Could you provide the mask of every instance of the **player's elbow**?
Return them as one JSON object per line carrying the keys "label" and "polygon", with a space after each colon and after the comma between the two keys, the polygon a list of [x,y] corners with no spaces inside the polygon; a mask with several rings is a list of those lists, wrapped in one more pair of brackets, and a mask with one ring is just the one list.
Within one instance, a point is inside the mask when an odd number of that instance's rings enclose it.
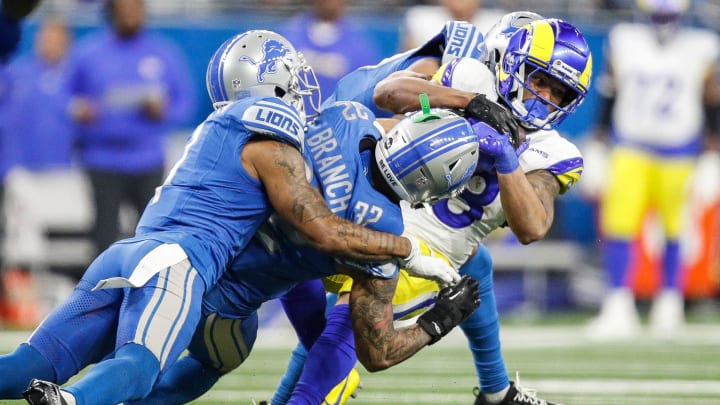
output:
{"label": "player's elbow", "polygon": [[386,359],[371,358],[359,356],[358,355],[358,359],[365,369],[369,372],[377,372],[385,370],[389,368],[393,365],[392,362],[386,360]]}
{"label": "player's elbow", "polygon": [[516,237],[519,242],[524,245],[527,245],[536,241],[543,239],[548,231],[537,228],[539,229],[529,229],[522,232],[515,232]]}
{"label": "player's elbow", "polygon": [[412,109],[404,107],[409,103],[403,103],[405,91],[400,86],[393,85],[393,81],[388,81],[384,80],[376,85],[373,95],[373,101],[378,108],[390,111],[397,114],[409,112]]}

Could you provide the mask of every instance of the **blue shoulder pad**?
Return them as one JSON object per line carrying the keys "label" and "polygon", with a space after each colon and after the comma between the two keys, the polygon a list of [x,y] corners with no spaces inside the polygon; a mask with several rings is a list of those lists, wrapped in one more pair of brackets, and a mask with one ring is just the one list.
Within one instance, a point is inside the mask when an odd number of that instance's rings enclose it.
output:
{"label": "blue shoulder pad", "polygon": [[244,109],[240,118],[241,122],[249,131],[269,137],[293,145],[301,151],[304,149],[304,125],[297,111],[280,99],[273,97],[266,97],[262,98],[258,98]]}
{"label": "blue shoulder pad", "polygon": [[457,57],[468,57],[484,61],[485,59],[486,49],[482,32],[475,26],[470,23],[462,21],[448,21],[445,25],[441,33],[445,40],[445,47],[443,52],[442,61],[443,64]]}

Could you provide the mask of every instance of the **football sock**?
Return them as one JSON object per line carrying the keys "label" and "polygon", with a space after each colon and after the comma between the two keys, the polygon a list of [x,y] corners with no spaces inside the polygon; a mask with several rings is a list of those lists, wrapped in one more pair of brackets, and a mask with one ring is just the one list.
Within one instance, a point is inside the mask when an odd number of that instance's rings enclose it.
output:
{"label": "football sock", "polygon": [[300,379],[288,404],[320,404],[328,393],[346,376],[354,366],[357,360],[354,338],[350,317],[350,311],[348,303],[334,306],[328,315],[326,328],[310,350]]}
{"label": "football sock", "polygon": [[88,401],[92,403],[113,404],[121,403],[129,398],[139,399],[149,394],[159,374],[159,363],[151,351],[144,347],[134,343],[128,343],[119,348],[113,357],[94,365],[85,376],[64,390],[74,395],[78,405],[85,405]]}
{"label": "football sock", "polygon": [[472,354],[480,385],[480,390],[484,393],[498,393],[509,387],[509,379],[502,355],[499,334],[499,320],[493,288],[492,269],[492,260],[487,249],[480,244],[477,253],[460,268],[461,275],[470,275],[479,281],[480,295],[481,302],[479,308],[468,317],[460,326],[466,337]]}
{"label": "football sock", "polygon": [[320,279],[316,279],[300,283],[280,298],[283,308],[300,341],[306,349],[310,347],[320,335],[325,327],[326,295],[324,287]]}
{"label": "football sock", "polygon": [[500,404],[507,394],[509,390],[509,383],[508,386],[504,389],[499,392],[495,393],[483,394],[486,401],[492,404]]}
{"label": "football sock", "polygon": [[286,371],[281,380],[272,398],[271,403],[273,405],[285,405],[290,398],[296,384],[300,377],[307,356],[307,352],[301,344],[298,344],[292,352]]}
{"label": "football sock", "polygon": [[13,352],[0,356],[0,394],[0,398],[9,399],[18,399],[22,398],[22,392],[27,389],[31,379],[36,378],[48,381],[55,382],[55,373],[51,364],[35,349],[27,343],[21,343]]}
{"label": "football sock", "polygon": [[603,266],[605,273],[609,278],[610,287],[614,289],[626,287],[628,282],[628,274],[630,259],[630,244],[628,241],[615,239],[605,239],[603,246]]}
{"label": "football sock", "polygon": [[70,393],[64,390],[61,390],[60,393],[62,397],[68,405],[76,405],[77,403],[75,397]]}
{"label": "football sock", "polygon": [[680,252],[678,240],[667,240],[666,244],[664,260],[663,261],[663,287],[667,289],[680,289],[680,280],[678,276],[681,267],[680,260]]}
{"label": "football sock", "polygon": [[147,397],[139,401],[126,401],[126,404],[159,405],[185,404],[199,397],[208,391],[217,382],[220,377],[220,373],[214,369],[204,367],[199,361],[189,356],[184,356],[171,366],[166,372],[162,374],[160,380]]}

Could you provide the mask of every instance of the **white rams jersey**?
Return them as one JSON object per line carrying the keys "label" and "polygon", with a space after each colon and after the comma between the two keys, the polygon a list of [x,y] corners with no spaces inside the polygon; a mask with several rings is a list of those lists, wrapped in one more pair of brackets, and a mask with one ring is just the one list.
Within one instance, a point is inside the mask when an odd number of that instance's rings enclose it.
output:
{"label": "white rams jersey", "polygon": [[[500,199],[500,191],[497,176],[494,172],[476,172],[472,177],[461,194],[457,197],[440,201],[431,206],[427,205],[414,210],[406,203],[401,204],[406,232],[421,238],[432,248],[446,256],[455,268],[460,267],[489,233],[505,224],[506,220]],[[565,192],[576,183],[582,173],[583,165],[582,157],[577,147],[554,130],[542,130],[528,134],[525,143],[519,147],[519,162],[524,172],[542,169],[552,172],[561,184],[561,193]]]}
{"label": "white rams jersey", "polygon": [[695,142],[702,132],[703,118],[703,92],[705,76],[717,61],[720,44],[716,34],[708,30],[689,28],[679,30],[663,44],[659,42],[654,28],[650,25],[631,23],[622,23],[615,26],[609,33],[609,61],[612,66],[616,92],[616,99],[613,112],[613,127],[620,140],[638,145],[681,148]]}

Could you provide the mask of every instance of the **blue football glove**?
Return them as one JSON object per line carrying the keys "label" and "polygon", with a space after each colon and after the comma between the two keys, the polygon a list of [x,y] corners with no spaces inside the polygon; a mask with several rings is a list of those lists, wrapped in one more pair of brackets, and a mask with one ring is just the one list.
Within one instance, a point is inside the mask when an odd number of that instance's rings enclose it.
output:
{"label": "blue football glove", "polygon": [[509,134],[502,134],[497,131],[487,124],[483,122],[476,122],[471,125],[478,138],[479,144],[479,149],[481,153],[490,156],[494,159],[494,167],[498,173],[507,174],[516,170],[519,166],[517,155],[510,141]]}

